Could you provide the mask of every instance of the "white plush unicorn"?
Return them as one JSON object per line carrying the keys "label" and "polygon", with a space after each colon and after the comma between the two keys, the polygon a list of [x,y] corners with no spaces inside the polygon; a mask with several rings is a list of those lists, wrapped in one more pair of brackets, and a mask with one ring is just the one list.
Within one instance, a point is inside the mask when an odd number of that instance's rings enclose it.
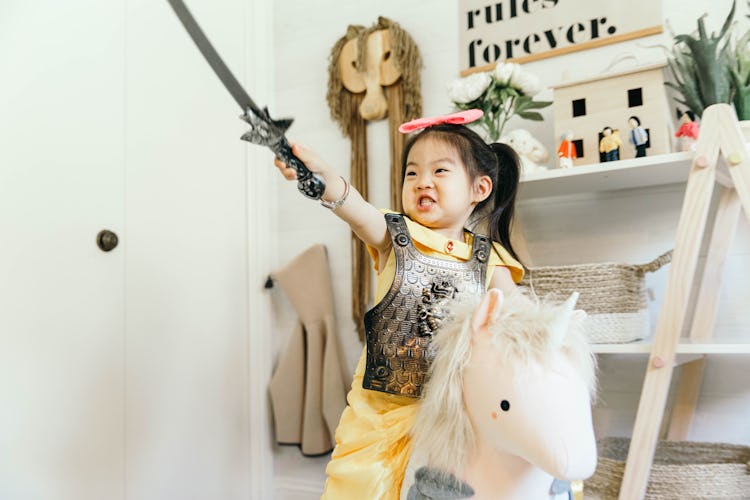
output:
{"label": "white plush unicorn", "polygon": [[426,460],[426,467],[420,468],[408,495],[408,499],[457,498],[523,500],[550,499],[566,490],[559,498],[567,498],[567,488],[557,488],[568,480],[585,479],[595,471],[597,456],[590,406],[595,389],[595,359],[579,326],[586,313],[574,310],[577,293],[561,305],[551,305],[532,300],[519,292],[504,298],[500,290],[490,290],[475,310],[454,311],[455,320],[436,334],[432,340],[435,356],[414,428],[416,456]]}

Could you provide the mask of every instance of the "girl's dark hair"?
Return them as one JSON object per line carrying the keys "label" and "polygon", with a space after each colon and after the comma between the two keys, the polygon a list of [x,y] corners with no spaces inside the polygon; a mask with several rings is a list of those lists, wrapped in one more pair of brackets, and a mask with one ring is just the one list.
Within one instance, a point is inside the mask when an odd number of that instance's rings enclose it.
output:
{"label": "girl's dark hair", "polygon": [[427,128],[406,143],[402,157],[402,186],[405,178],[408,156],[411,149],[416,143],[429,137],[442,141],[457,151],[472,180],[481,175],[486,175],[491,178],[493,187],[491,195],[474,207],[473,215],[480,215],[476,221],[486,219],[490,239],[497,241],[516,259],[520,261],[511,244],[510,234],[515,212],[515,202],[518,189],[520,173],[520,161],[518,155],[510,146],[500,143],[487,144],[477,133],[463,125],[443,124]]}
{"label": "girl's dark hair", "polygon": [[630,115],[629,120],[631,119],[635,120],[638,126],[642,125],[640,119],[636,116],[631,116]]}

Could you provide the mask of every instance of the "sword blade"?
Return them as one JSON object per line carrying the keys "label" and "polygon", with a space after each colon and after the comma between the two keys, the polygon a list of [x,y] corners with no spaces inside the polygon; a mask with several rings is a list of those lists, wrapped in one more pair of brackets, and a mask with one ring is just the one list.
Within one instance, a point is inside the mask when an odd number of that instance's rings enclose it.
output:
{"label": "sword blade", "polygon": [[200,27],[182,0],[168,0],[178,18],[204,57],[224,86],[244,112],[250,107],[257,114],[264,114],[247,93],[221,58]]}
{"label": "sword blade", "polygon": [[251,130],[243,135],[242,139],[257,144],[267,146],[283,161],[297,172],[298,180],[298,189],[306,196],[313,199],[320,199],[325,191],[325,182],[319,175],[312,172],[292,153],[291,147],[284,134],[285,130],[290,126],[292,120],[272,120],[266,110],[261,110],[250,97],[234,76],[212,45],[182,0],[168,0],[170,5],[190,36],[219,79],[243,111],[241,118],[250,124]]}

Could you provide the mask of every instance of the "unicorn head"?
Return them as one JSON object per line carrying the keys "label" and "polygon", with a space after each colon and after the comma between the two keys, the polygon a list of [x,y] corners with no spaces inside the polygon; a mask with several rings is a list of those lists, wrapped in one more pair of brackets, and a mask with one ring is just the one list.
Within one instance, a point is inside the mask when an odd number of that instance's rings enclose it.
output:
{"label": "unicorn head", "polygon": [[500,290],[490,290],[472,311],[455,311],[455,321],[436,334],[432,341],[435,357],[414,428],[416,448],[429,467],[454,475],[472,487],[476,498],[532,499],[550,498],[549,490],[553,479],[584,479],[594,472],[597,457],[590,407],[595,388],[595,359],[580,327],[585,314],[574,310],[576,295],[563,304],[551,305],[531,300],[517,291],[505,298]]}

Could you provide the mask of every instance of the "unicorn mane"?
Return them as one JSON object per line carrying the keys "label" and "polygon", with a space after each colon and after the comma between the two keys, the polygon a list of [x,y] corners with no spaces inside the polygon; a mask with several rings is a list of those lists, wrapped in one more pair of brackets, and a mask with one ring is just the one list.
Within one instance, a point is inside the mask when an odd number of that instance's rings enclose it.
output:
{"label": "unicorn mane", "polygon": [[[452,312],[452,321],[446,323],[433,337],[431,345],[434,354],[422,400],[413,429],[415,447],[431,467],[458,474],[466,460],[477,449],[476,437],[463,400],[463,372],[471,361],[472,341],[471,328],[472,314],[478,303],[455,303]],[[596,385],[596,361],[587,341],[580,321],[572,321],[561,344],[549,333],[562,313],[562,305],[529,298],[519,290],[505,297],[499,316],[492,321],[488,328],[500,362],[520,370],[532,360],[543,360],[559,348],[570,359],[585,382],[593,399]]]}

